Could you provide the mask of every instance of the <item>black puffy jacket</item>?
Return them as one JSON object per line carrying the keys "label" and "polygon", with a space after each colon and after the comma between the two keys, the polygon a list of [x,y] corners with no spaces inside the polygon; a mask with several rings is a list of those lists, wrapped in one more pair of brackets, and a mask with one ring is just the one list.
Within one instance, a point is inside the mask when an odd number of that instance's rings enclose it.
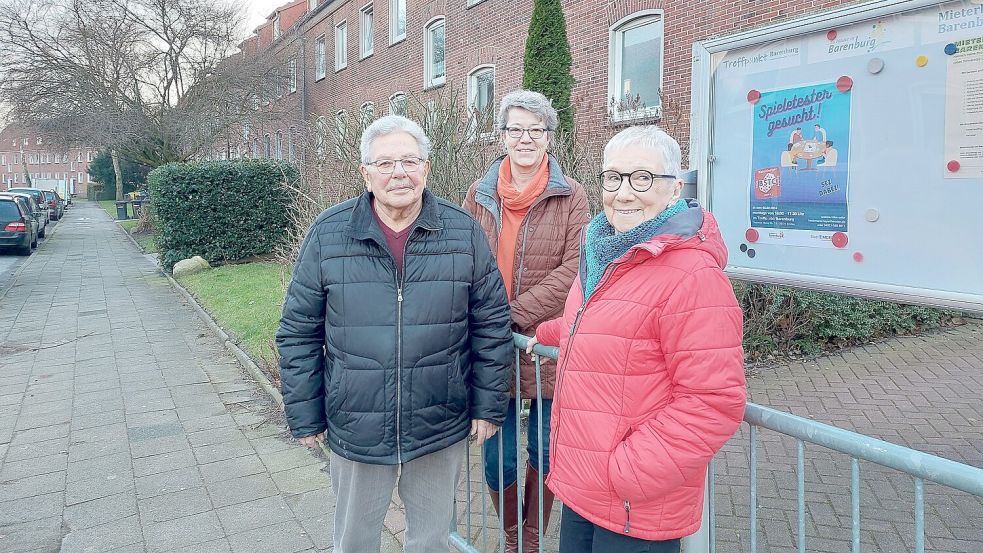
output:
{"label": "black puffy jacket", "polygon": [[468,435],[472,418],[503,423],[508,399],[508,375],[514,353],[510,329],[510,313],[502,281],[480,226],[462,209],[424,191],[423,206],[406,245],[402,283],[398,279],[392,254],[371,210],[372,197],[368,192],[324,211],[313,224],[301,250],[286,297],[276,341],[281,355],[280,370],[287,421],[295,438],[327,431],[327,443],[338,455],[354,461],[377,464],[400,464],[452,445]]}

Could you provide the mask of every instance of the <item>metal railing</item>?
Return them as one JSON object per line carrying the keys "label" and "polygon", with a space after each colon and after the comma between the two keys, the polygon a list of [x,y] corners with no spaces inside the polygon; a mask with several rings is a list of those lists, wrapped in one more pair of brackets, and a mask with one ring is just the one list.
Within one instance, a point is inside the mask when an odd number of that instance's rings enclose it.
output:
{"label": "metal railing", "polygon": [[[851,456],[851,553],[861,553],[860,478],[860,460],[866,461],[913,476],[914,502],[914,553],[925,553],[924,483],[930,481],[983,498],[983,469],[964,464],[749,402],[743,419],[749,425],[750,467],[750,553],[756,553],[758,545],[758,429],[770,430],[796,439],[796,463],[797,547],[799,553],[807,552],[805,484],[805,443],[813,444]],[[462,553],[478,553],[491,551],[504,549],[504,533],[499,523],[499,531],[489,550],[488,519],[496,516],[494,509],[489,515],[487,487],[481,484],[480,544],[473,543],[459,532],[464,529],[468,537],[476,536],[472,513],[471,454],[469,445],[466,484],[467,499],[465,521],[455,521],[450,538],[451,545]],[[696,534],[683,539],[682,549],[684,553],[712,553],[716,552],[715,495],[714,461],[708,468],[703,526]],[[556,360],[558,348],[536,345],[534,349],[537,386],[537,397],[541,397],[540,356]],[[523,444],[519,430],[522,401],[515,402],[517,466],[521,466]],[[503,484],[502,435],[501,431],[493,439],[499,439],[499,512],[504,511]],[[519,389],[519,351],[524,350],[528,342],[528,337],[515,334],[516,356],[515,388]],[[543,463],[542,401],[536,403],[539,407],[539,467]],[[522,549],[521,500],[516,512],[519,523],[519,551],[529,553],[528,549]],[[539,521],[543,520],[543,481],[540,473],[539,485]],[[541,543],[545,529],[539,529]]]}

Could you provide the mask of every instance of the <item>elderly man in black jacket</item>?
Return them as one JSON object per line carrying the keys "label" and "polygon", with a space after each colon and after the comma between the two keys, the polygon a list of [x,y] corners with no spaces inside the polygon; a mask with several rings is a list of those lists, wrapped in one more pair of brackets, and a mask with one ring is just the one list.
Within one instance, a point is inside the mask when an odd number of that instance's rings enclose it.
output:
{"label": "elderly man in black jacket", "polygon": [[331,449],[331,483],[337,496],[334,543],[335,553],[379,552],[381,527],[395,485],[407,509],[405,552],[447,552],[456,485],[470,433],[479,444],[495,433],[504,420],[509,391],[508,377],[513,355],[509,309],[502,280],[480,226],[458,206],[433,196],[426,188],[430,142],[417,124],[397,115],[376,120],[362,133],[361,152],[366,193],[324,211],[313,224],[301,249],[286,299],[277,336],[286,416],[293,435],[310,448],[323,438]]}

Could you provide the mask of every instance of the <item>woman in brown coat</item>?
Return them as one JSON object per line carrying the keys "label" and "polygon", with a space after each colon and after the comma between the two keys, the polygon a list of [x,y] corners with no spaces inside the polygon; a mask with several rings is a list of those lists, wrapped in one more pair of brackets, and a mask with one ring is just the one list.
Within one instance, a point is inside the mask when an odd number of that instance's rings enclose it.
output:
{"label": "woman in brown coat", "polygon": [[[558,122],[557,113],[547,98],[538,92],[518,90],[505,96],[500,105],[498,121],[507,154],[492,163],[486,175],[469,188],[464,206],[481,224],[503,277],[512,312],[513,331],[532,336],[539,323],[558,316],[577,272],[582,230],[590,219],[586,193],[580,184],[563,174],[558,162],[547,153],[549,142]],[[522,352],[520,367],[520,393],[514,397],[532,400],[528,425],[526,484],[521,508],[518,503],[518,488],[516,399],[511,400],[501,439],[489,439],[484,446],[484,473],[496,511],[504,503],[504,512],[499,513],[505,529],[506,552],[517,551],[519,509],[522,515],[523,551],[537,552],[540,532],[548,526],[554,495],[543,486],[543,525],[539,524],[539,482],[549,471],[548,452],[551,408],[556,371],[552,364],[541,364],[540,382],[542,398],[538,398],[535,367],[530,357]],[[499,479],[499,449],[503,459],[502,475]],[[540,442],[543,460],[539,467]]]}

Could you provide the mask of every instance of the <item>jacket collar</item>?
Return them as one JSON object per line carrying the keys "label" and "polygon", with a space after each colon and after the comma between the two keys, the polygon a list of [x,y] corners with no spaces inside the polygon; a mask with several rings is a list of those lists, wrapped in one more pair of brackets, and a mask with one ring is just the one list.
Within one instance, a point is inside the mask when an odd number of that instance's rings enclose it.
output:
{"label": "jacket collar", "polygon": [[[373,196],[370,192],[366,191],[357,198],[347,225],[344,231],[346,236],[360,240],[374,239],[385,244],[385,238],[375,219],[372,209]],[[443,223],[439,215],[437,207],[437,200],[429,190],[425,188],[422,198],[422,210],[412,225],[413,229],[420,228],[430,231],[439,231],[443,229]]]}
{"label": "jacket collar", "polygon": [[[498,177],[501,164],[504,160],[505,154],[493,161],[484,176],[480,179],[476,190],[475,201],[490,211],[494,217],[498,226],[501,227],[501,216],[497,189]],[[537,202],[549,196],[570,195],[574,192],[567,182],[558,161],[551,155],[547,153],[547,158],[549,165],[549,176],[546,189],[537,200]]]}

